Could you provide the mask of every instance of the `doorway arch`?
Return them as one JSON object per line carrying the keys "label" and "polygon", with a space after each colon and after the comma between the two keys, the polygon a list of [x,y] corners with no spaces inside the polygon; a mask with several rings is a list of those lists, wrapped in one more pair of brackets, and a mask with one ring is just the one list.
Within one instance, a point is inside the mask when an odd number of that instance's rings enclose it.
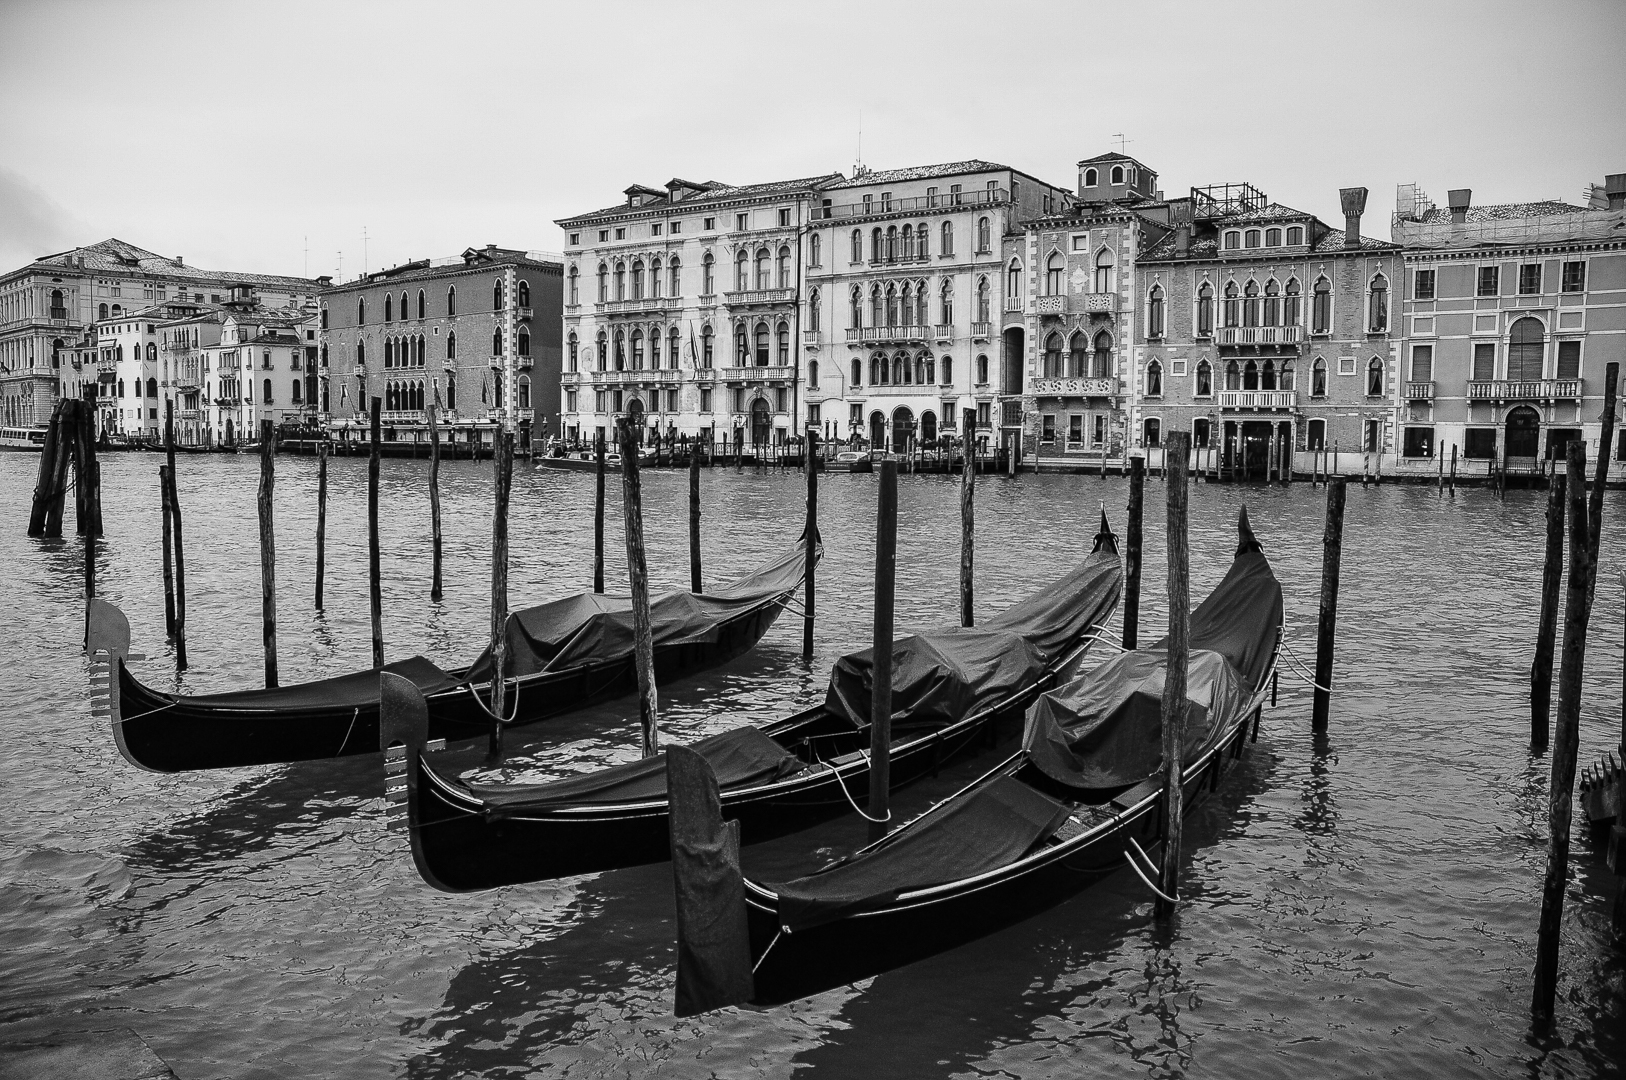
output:
{"label": "doorway arch", "polygon": [[909,438],[913,432],[914,424],[914,417],[912,411],[906,406],[900,406],[894,411],[892,426],[892,441],[891,448],[894,453],[907,453]]}
{"label": "doorway arch", "polygon": [[1529,406],[1519,406],[1509,411],[1505,419],[1505,430],[1504,453],[1506,458],[1534,458],[1538,455],[1540,418],[1536,410]]}
{"label": "doorway arch", "polygon": [[1001,365],[1001,377],[1000,381],[1001,393],[1008,394],[1023,394],[1023,369],[1025,357],[1025,336],[1023,327],[1013,326],[1005,329],[1002,334]]}
{"label": "doorway arch", "polygon": [[884,449],[885,443],[886,422],[883,414],[877,410],[871,413],[869,424],[869,441],[871,449]]}
{"label": "doorway arch", "polygon": [[770,439],[772,424],[771,412],[767,401],[759,397],[752,402],[750,413],[751,442],[759,446],[767,444]]}

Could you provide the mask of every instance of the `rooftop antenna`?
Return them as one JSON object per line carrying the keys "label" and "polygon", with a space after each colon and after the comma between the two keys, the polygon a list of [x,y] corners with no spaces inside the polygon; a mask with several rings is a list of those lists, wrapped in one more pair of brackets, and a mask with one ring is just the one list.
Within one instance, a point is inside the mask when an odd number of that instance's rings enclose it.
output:
{"label": "rooftop antenna", "polygon": [[363,231],[364,250],[363,271],[363,278],[368,272],[369,265],[368,254],[368,241],[367,228],[364,224]]}
{"label": "rooftop antenna", "polygon": [[308,279],[309,259],[309,255],[308,234],[304,238],[304,251],[303,276]]}
{"label": "rooftop antenna", "polygon": [[1120,156],[1126,156],[1126,152],[1125,148],[1128,141],[1123,133],[1117,133],[1109,137],[1117,139],[1120,143]]}
{"label": "rooftop antenna", "polygon": [[336,279],[340,281],[344,281],[343,274],[343,251],[336,252],[338,262]]}

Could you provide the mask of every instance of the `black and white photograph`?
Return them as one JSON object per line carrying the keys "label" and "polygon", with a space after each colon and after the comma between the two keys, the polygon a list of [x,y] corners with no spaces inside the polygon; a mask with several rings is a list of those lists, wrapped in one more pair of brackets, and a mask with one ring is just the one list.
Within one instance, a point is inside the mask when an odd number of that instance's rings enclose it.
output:
{"label": "black and white photograph", "polygon": [[425,0],[0,0],[0,808],[0,1080],[579,1080],[1620,1078],[1626,1075],[1626,8],[1622,0],[1074,3]]}

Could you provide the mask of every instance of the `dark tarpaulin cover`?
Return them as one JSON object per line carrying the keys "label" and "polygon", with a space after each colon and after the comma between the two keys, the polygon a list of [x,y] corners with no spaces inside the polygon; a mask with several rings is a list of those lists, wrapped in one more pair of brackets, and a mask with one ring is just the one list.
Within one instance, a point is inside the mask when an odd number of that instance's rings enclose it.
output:
{"label": "dark tarpaulin cover", "polygon": [[764,883],[777,894],[780,924],[793,932],[828,922],[866,904],[889,901],[904,892],[965,879],[1008,864],[1023,856],[1035,843],[1049,836],[1070,812],[1066,806],[1007,776],[1000,776],[899,833],[896,840],[874,851],[859,854],[813,874],[784,883]]}
{"label": "dark tarpaulin cover", "polygon": [[[506,628],[506,675],[511,678],[630,655],[635,647],[631,598],[584,593],[512,612]],[[714,641],[720,624],[796,587],[803,577],[805,545],[797,543],[789,552],[731,584],[698,595],[685,591],[668,592],[649,601],[654,646]],[[490,679],[491,651],[488,647],[469,668],[467,677],[476,683]]]}
{"label": "dark tarpaulin cover", "polygon": [[[1093,553],[1070,574],[976,628],[952,627],[904,636],[894,641],[892,649],[893,731],[930,731],[978,712],[1041,677],[1047,665],[1071,648],[1091,626],[1105,618],[1117,603],[1122,576],[1118,555],[1111,548]],[[833,668],[825,703],[826,710],[862,728],[869,725],[873,689],[872,648],[843,655]]]}
{"label": "dark tarpaulin cover", "polygon": [[[184,699],[188,705],[205,705],[225,708],[284,709],[373,706],[379,702],[379,670],[368,670],[321,680],[280,687],[191,696]],[[384,665],[381,670],[399,675],[409,680],[426,696],[458,685],[458,680],[421,655]]]}
{"label": "dark tarpaulin cover", "polygon": [[[1027,713],[1023,744],[1036,766],[1052,779],[1079,789],[1096,790],[1128,786],[1146,779],[1161,766],[1161,696],[1167,664],[1167,637],[1147,649],[1119,655],[1042,697]],[[1283,615],[1282,591],[1265,557],[1256,547],[1239,553],[1220,585],[1191,613],[1189,642],[1187,735],[1182,745],[1190,755],[1242,708],[1268,668]]]}
{"label": "dark tarpaulin cover", "polygon": [[[529,808],[553,804],[614,804],[667,797],[666,757],[660,755],[543,784],[469,784],[470,791],[489,805],[498,807],[519,804]],[[741,727],[720,733],[690,745],[689,749],[702,756],[714,772],[718,784],[723,790],[776,780],[806,768],[806,764],[754,727]]]}
{"label": "dark tarpaulin cover", "polygon": [[[1162,697],[1167,669],[1167,654],[1160,648],[1119,654],[1065,687],[1042,696],[1028,712],[1023,743],[1033,764],[1053,779],[1083,791],[1127,787],[1155,773],[1162,763]],[[1246,704],[1249,693],[1235,669],[1217,652],[1203,650],[1190,652],[1187,679],[1188,706],[1182,759],[1193,757]]]}

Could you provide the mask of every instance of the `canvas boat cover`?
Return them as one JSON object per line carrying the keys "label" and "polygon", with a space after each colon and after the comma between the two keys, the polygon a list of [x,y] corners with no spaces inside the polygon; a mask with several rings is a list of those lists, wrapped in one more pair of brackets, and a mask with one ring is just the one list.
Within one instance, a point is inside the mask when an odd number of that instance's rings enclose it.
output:
{"label": "canvas boat cover", "polygon": [[[1127,787],[1145,779],[1162,767],[1161,701],[1167,669],[1167,638],[1147,649],[1121,654],[1040,698],[1027,713],[1023,744],[1033,765],[1054,780],[1079,790],[1099,791]],[[1188,711],[1183,753],[1187,759],[1202,751],[1244,708],[1268,667],[1282,616],[1282,592],[1263,554],[1256,548],[1239,553],[1225,579],[1191,615],[1187,685]]]}
{"label": "canvas boat cover", "polygon": [[[471,792],[493,807],[520,805],[532,808],[563,804],[613,804],[665,798],[667,794],[666,755],[657,756],[540,785],[469,784]],[[716,775],[719,788],[726,789],[770,782],[806,768],[806,764],[755,727],[738,727],[692,744],[687,748],[703,756]]]}
{"label": "canvas boat cover", "polygon": [[1068,807],[1007,776],[999,776],[896,834],[896,839],[870,851],[859,853],[813,874],[783,883],[763,883],[778,896],[779,924],[794,932],[834,920],[855,909],[895,899],[900,893],[966,879],[1013,862],[1054,831],[1071,812]]}
{"label": "canvas boat cover", "polygon": [[[635,645],[631,597],[584,593],[512,612],[506,627],[506,677],[517,677],[630,655]],[[703,594],[675,591],[650,599],[650,617],[655,647],[715,641],[721,624],[795,588],[803,578],[805,546],[799,542],[785,554],[735,582]],[[488,647],[469,668],[466,677],[475,682],[490,681],[491,651]]]}
{"label": "canvas boat cover", "polygon": [[[341,707],[350,708],[376,706],[379,700],[379,670],[369,670],[321,680],[279,687],[190,696],[183,699],[187,704],[222,708],[291,710]],[[426,696],[457,686],[459,680],[422,656],[414,656],[384,666],[381,670],[399,675],[409,680]]]}
{"label": "canvas boat cover", "polygon": [[[983,710],[1040,678],[1048,666],[1079,642],[1092,626],[1106,619],[1117,604],[1122,580],[1121,564],[1113,544],[1107,544],[1084,560],[1074,571],[977,628],[950,627],[896,638],[892,648],[892,730],[895,734],[933,731]],[[873,687],[872,648],[843,655],[833,668],[824,709],[862,729],[869,724]]]}

